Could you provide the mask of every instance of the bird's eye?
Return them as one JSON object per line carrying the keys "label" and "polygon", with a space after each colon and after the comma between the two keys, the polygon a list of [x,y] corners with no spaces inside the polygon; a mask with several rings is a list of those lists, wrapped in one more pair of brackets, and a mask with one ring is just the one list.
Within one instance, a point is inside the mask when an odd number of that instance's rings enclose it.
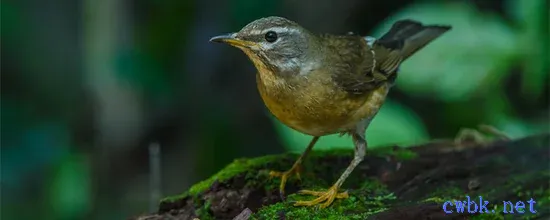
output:
{"label": "bird's eye", "polygon": [[278,37],[277,34],[273,31],[268,31],[265,35],[265,37],[266,41],[271,43],[276,41]]}

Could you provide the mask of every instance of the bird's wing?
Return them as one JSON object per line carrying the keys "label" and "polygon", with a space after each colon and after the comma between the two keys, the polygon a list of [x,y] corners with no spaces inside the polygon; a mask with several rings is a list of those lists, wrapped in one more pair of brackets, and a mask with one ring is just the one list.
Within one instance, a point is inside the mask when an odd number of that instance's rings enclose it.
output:
{"label": "bird's wing", "polygon": [[364,38],[357,36],[324,36],[325,41],[333,53],[329,55],[332,60],[336,60],[340,61],[330,64],[333,71],[332,78],[343,90],[353,94],[361,95],[378,88],[383,83],[388,82],[393,83],[398,67],[402,61],[402,57],[400,51],[380,44],[375,42],[370,46]]}

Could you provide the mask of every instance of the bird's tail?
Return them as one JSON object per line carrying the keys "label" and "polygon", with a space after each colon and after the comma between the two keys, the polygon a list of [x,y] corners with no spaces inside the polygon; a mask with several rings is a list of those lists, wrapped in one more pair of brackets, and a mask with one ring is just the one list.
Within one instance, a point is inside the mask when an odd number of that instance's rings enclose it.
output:
{"label": "bird's tail", "polygon": [[447,31],[451,29],[451,26],[437,25],[424,25],[419,22],[408,19],[400,20],[393,24],[390,30],[378,40],[381,45],[391,49],[397,49],[402,51],[403,58],[406,59],[435,39]]}

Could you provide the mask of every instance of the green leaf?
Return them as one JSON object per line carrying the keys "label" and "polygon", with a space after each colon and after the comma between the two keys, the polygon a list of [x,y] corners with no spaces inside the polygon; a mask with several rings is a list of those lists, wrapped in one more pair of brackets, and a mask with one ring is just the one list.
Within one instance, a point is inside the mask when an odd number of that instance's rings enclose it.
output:
{"label": "green leaf", "polygon": [[90,189],[89,168],[84,157],[83,156],[71,155],[61,161],[61,162],[53,178],[50,190],[51,206],[55,216],[60,217],[57,219],[73,219],[85,213],[90,205],[89,203],[90,199]]}
{"label": "green leaf", "polygon": [[549,22],[548,17],[549,11],[547,3],[543,0],[507,0],[507,7],[508,13],[514,17],[518,27],[519,38],[516,50],[523,58],[523,66],[524,74],[521,75],[522,79],[522,93],[525,98],[533,100],[537,100],[543,94],[545,82],[547,82],[550,71],[548,63],[550,63],[550,43],[548,40],[550,36],[548,32]]}

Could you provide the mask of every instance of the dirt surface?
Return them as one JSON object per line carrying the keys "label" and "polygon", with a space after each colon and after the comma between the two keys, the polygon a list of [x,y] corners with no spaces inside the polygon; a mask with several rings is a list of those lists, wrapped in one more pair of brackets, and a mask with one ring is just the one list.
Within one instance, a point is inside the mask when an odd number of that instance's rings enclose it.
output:
{"label": "dirt surface", "polygon": [[[232,219],[248,208],[253,214],[243,219],[419,219],[521,219],[527,215],[509,214],[502,214],[502,206],[503,200],[527,202],[532,197],[536,202],[536,215],[529,215],[529,219],[550,219],[550,134],[544,134],[511,141],[498,141],[484,144],[474,143],[466,143],[456,144],[450,141],[436,141],[423,145],[406,148],[387,148],[368,151],[366,158],[355,170],[343,186],[342,190],[348,190],[354,201],[338,200],[325,210],[319,210],[312,207],[293,207],[291,201],[304,198],[294,194],[298,189],[325,188],[331,185],[348,165],[353,155],[352,151],[315,152],[305,163],[301,182],[292,179],[287,183],[286,194],[290,196],[283,202],[278,193],[278,180],[269,178],[266,174],[268,170],[284,170],[290,168],[297,155],[278,155],[252,160],[239,160],[209,180],[198,184],[186,193],[163,200],[157,213],[136,217],[131,219]],[[454,199],[465,200],[467,195],[475,199],[481,196],[492,204],[497,204],[496,213],[482,214],[447,214],[442,211],[442,204],[446,201]]]}

